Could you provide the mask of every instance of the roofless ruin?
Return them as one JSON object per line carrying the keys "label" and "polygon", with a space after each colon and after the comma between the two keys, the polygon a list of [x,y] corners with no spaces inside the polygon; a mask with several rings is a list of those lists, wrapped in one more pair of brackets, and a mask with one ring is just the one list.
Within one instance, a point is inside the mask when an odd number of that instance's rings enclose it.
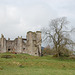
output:
{"label": "roofless ruin", "polygon": [[2,36],[1,34],[0,43],[0,53],[9,52],[23,53],[24,53],[36,56],[40,56],[41,54],[41,31],[38,31],[34,32],[31,31],[27,32],[26,38],[19,37],[14,39],[15,40],[10,40],[10,37],[7,41],[6,39],[3,34]]}

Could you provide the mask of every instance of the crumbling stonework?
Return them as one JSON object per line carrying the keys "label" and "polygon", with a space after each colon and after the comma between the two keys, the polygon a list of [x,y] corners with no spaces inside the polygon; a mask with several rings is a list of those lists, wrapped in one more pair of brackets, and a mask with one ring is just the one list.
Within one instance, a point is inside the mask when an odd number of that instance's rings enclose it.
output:
{"label": "crumbling stonework", "polygon": [[10,40],[10,38],[8,38],[8,40],[5,39],[3,35],[1,35],[0,42],[0,53],[9,52],[23,53],[25,53],[36,56],[41,56],[41,32],[39,31],[33,32],[29,31],[28,33],[27,31],[27,35],[26,38],[19,37],[14,39],[15,40]]}

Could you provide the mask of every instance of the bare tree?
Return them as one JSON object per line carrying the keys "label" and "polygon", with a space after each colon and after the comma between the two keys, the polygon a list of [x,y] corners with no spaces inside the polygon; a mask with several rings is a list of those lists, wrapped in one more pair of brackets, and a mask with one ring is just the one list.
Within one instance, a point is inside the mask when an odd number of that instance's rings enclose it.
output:
{"label": "bare tree", "polygon": [[59,57],[64,50],[65,49],[66,49],[68,45],[74,44],[69,35],[69,33],[70,33],[75,29],[71,29],[69,28],[68,30],[67,24],[69,23],[66,18],[67,17],[63,17],[61,18],[57,18],[50,21],[50,26],[49,24],[48,28],[44,28],[43,27],[42,32],[44,35],[46,41],[47,39],[49,43],[53,43],[53,45],[57,53],[56,53],[58,57]]}

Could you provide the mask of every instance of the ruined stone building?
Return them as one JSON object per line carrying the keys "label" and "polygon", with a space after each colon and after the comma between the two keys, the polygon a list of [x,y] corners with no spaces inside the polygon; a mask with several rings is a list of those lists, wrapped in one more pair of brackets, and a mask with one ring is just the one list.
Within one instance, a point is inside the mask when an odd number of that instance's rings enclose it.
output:
{"label": "ruined stone building", "polygon": [[40,56],[41,54],[41,32],[39,31],[33,32],[29,31],[28,33],[27,31],[27,35],[26,38],[19,37],[14,39],[15,40],[10,40],[10,37],[7,41],[6,38],[2,35],[1,34],[0,43],[0,53],[9,52],[21,53],[25,53],[36,56]]}

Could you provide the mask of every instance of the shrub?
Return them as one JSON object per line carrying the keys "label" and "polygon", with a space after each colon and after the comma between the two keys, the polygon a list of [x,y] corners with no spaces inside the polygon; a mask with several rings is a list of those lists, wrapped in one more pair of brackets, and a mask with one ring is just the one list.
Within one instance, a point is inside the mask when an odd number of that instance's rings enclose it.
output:
{"label": "shrub", "polygon": [[44,48],[44,50],[42,50],[42,54],[45,55],[54,55],[55,54],[55,50],[48,48]]}

